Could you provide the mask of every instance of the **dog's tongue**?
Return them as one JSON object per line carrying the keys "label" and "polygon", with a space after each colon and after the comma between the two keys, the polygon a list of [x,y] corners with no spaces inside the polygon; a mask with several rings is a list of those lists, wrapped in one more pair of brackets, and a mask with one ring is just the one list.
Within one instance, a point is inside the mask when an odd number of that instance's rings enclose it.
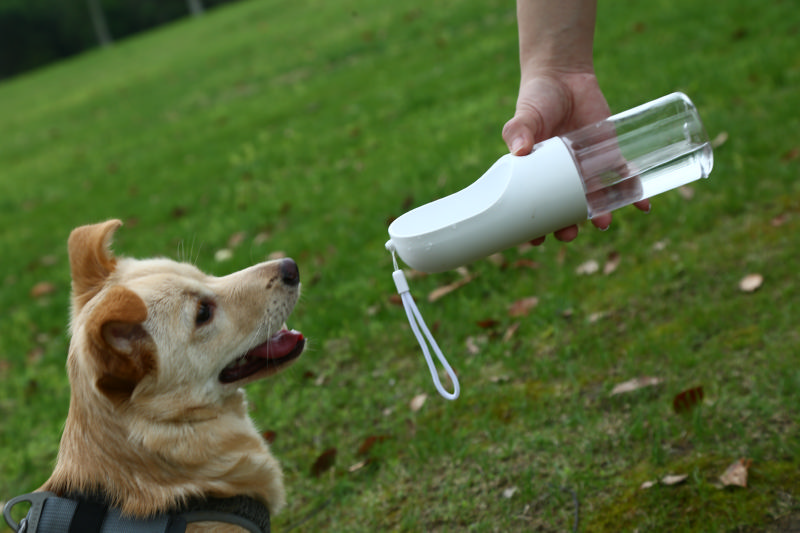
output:
{"label": "dog's tongue", "polygon": [[273,336],[265,343],[256,347],[246,354],[249,357],[254,357],[266,359],[278,359],[286,356],[291,353],[304,338],[301,332],[293,330],[290,331],[285,329],[280,331]]}

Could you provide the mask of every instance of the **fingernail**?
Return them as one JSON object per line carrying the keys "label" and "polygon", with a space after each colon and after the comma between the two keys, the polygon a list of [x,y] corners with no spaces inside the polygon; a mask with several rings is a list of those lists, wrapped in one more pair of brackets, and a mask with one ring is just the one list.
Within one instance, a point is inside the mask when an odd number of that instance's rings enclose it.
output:
{"label": "fingernail", "polygon": [[513,140],[511,147],[511,154],[517,155],[523,149],[525,145],[525,141],[523,137],[518,137]]}
{"label": "fingernail", "polygon": [[604,232],[608,230],[610,228],[610,224],[603,227],[598,227],[599,230]]}

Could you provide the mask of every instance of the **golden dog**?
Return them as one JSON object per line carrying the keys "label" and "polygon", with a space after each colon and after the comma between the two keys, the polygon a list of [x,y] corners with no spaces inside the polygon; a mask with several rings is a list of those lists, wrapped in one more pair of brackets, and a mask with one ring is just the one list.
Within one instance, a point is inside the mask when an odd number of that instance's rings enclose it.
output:
{"label": "golden dog", "polygon": [[[112,236],[122,222],[113,220],[73,230],[68,243],[72,280],[71,340],[67,364],[71,390],[70,407],[54,472],[41,489],[58,495],[91,494],[130,517],[147,517],[170,511],[193,498],[225,498],[244,495],[263,503],[274,514],[285,504],[282,470],[249,417],[242,385],[281,371],[301,354],[305,342],[301,334],[284,326],[301,292],[298,270],[291,258],[266,262],[224,277],[207,276],[194,266],[165,259],[115,258],[109,248]],[[188,525],[193,531],[222,530],[208,521]]]}

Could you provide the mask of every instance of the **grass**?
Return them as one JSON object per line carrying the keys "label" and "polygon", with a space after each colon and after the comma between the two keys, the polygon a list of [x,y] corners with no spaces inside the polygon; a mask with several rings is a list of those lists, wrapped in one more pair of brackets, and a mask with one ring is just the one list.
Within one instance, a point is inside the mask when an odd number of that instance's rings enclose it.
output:
{"label": "grass", "polygon": [[[694,98],[711,136],[728,135],[717,151],[711,180],[691,186],[691,199],[675,191],[658,197],[649,216],[623,208],[606,234],[584,228],[577,242],[505,251],[506,267],[485,260],[470,267],[475,280],[431,305],[423,295],[459,277],[453,273],[411,279],[411,287],[462,383],[462,397],[454,403],[438,399],[400,308],[392,304],[391,260],[383,249],[387,219],[471,183],[505,150],[499,131],[513,111],[518,73],[513,2],[303,2],[251,1],[230,6],[0,84],[0,410],[0,501],[40,486],[52,467],[70,394],[64,370],[69,279],[65,242],[71,227],[116,216],[127,221],[115,240],[117,253],[141,257],[160,255],[187,260],[214,274],[225,274],[282,251],[298,259],[304,280],[304,296],[290,323],[310,337],[310,349],[292,369],[271,381],[248,387],[255,421],[275,434],[273,449],[285,467],[290,507],[274,521],[276,531],[560,531],[572,529],[578,502],[580,531],[774,531],[800,514],[799,361],[800,288],[796,264],[800,238],[798,19],[793,1],[730,0],[725,7],[685,0],[601,4],[596,43],[596,69],[613,110],[621,110],[679,89]],[[717,479],[731,461],[752,458],[748,489],[719,489]],[[664,378],[661,386],[611,398],[613,385],[644,374]],[[671,401],[680,391],[702,385],[706,399],[688,414],[674,414]],[[610,274],[576,275],[578,265],[620,253],[620,266]],[[509,317],[508,305],[530,295],[540,302],[527,317]],[[335,465],[320,476],[311,475],[312,463],[329,448],[337,449]],[[690,476],[683,484],[640,490],[641,482],[680,473]],[[215,262],[215,253],[240,231],[245,238],[227,262]],[[740,292],[737,282],[749,272],[764,275],[764,285],[754,293]],[[379,437],[364,468],[358,450],[369,437]],[[408,402],[420,392],[430,395],[421,410],[412,412]],[[49,282],[52,292],[36,298],[30,292],[39,282]],[[514,266],[520,257],[538,267]]]}

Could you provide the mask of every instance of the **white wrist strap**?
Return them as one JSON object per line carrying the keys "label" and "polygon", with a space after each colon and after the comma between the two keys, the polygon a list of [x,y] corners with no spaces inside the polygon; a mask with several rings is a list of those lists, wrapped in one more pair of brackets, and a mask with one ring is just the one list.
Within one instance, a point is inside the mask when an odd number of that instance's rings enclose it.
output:
{"label": "white wrist strap", "polygon": [[[459,397],[460,389],[458,379],[429,330],[411,295],[409,287],[403,271],[398,267],[394,252],[392,252],[393,261],[395,269],[392,276],[404,307],[412,330],[422,350],[435,386],[440,395],[449,400],[454,400]],[[426,338],[454,386],[454,392],[451,393],[444,389],[427,345]]]}

